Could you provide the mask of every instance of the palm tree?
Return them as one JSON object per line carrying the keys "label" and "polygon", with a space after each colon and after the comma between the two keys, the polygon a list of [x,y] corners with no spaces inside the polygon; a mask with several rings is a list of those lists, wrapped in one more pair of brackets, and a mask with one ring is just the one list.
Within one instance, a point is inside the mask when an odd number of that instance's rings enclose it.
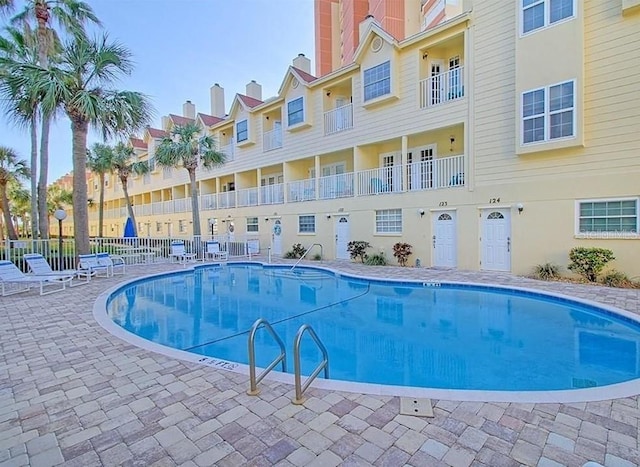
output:
{"label": "palm tree", "polygon": [[31,174],[28,166],[26,160],[19,160],[18,155],[10,148],[0,146],[0,198],[5,222],[9,239],[14,240],[18,238],[11,216],[9,201],[7,194],[7,187],[10,182],[28,178]]}
{"label": "palm tree", "polygon": [[109,87],[119,75],[131,73],[132,67],[129,50],[117,43],[108,42],[108,37],[104,36],[96,41],[80,37],[66,45],[57,63],[52,63],[49,69],[38,66],[24,66],[14,75],[9,77],[10,85],[22,85],[25,81],[32,82],[35,89],[43,95],[42,103],[43,111],[51,114],[60,105],[71,121],[73,161],[73,211],[75,246],[78,254],[90,253],[89,239],[86,173],[87,161],[87,134],[90,125],[102,131],[104,140],[117,135],[127,136],[144,128],[151,117],[151,106],[147,97],[138,92],[113,90]]}
{"label": "palm tree", "polygon": [[87,154],[87,167],[95,174],[99,175],[99,181],[100,189],[98,209],[99,211],[99,216],[98,237],[103,238],[104,197],[105,175],[113,171],[113,148],[105,144],[95,143]]}
{"label": "palm tree", "polygon": [[[51,23],[57,23],[58,29],[77,37],[86,38],[84,27],[89,21],[100,26],[100,21],[95,15],[92,9],[87,3],[77,0],[25,0],[21,11],[11,19],[12,23],[21,25],[25,31],[31,31],[33,22],[36,22],[37,50],[38,64],[44,69],[49,68],[50,58],[60,41],[55,28],[51,28]],[[48,218],[46,209],[48,168],[48,154],[50,122],[53,114],[53,110],[41,113],[42,123],[40,147],[40,171],[37,185],[38,195],[38,207],[40,219],[40,231],[42,238],[48,238],[49,233]],[[0,3],[0,11],[12,12],[15,6],[14,0],[1,0],[5,4]]]}
{"label": "palm tree", "polygon": [[[8,197],[10,201],[10,208],[14,221],[14,225],[18,225],[18,219],[20,219],[20,223],[22,226],[22,236],[26,238],[30,222],[29,215],[31,199],[29,191],[23,187],[18,181],[13,181],[8,184]],[[17,233],[20,234],[19,230]]]}
{"label": "palm tree", "polygon": [[[38,156],[37,125],[38,115],[39,96],[34,94],[30,88],[16,89],[3,87],[2,92],[5,110],[12,120],[20,127],[29,126],[31,145],[31,193],[30,197],[31,229],[32,238],[36,239],[38,232],[37,176]],[[16,62],[26,64],[35,64],[37,60],[37,51],[33,34],[25,34],[14,28],[6,27],[6,36],[0,36],[0,81],[2,81],[2,75],[3,65],[9,65]]]}
{"label": "palm tree", "polygon": [[198,189],[196,181],[196,170],[200,163],[206,168],[211,168],[223,165],[226,159],[225,154],[216,150],[216,142],[214,138],[208,135],[201,136],[202,129],[197,123],[189,123],[174,126],[170,136],[166,136],[156,149],[155,158],[157,164],[167,167],[184,167],[189,173],[192,207],[193,229],[194,236],[201,236],[201,231],[198,198]]}
{"label": "palm tree", "polygon": [[128,193],[128,179],[131,174],[141,175],[150,172],[149,164],[145,161],[137,161],[135,155],[134,149],[122,143],[118,143],[113,150],[111,162],[111,170],[116,173],[122,185],[123,191],[127,206],[128,214],[132,221],[134,229],[134,236],[137,236],[137,225],[134,214],[132,205]]}

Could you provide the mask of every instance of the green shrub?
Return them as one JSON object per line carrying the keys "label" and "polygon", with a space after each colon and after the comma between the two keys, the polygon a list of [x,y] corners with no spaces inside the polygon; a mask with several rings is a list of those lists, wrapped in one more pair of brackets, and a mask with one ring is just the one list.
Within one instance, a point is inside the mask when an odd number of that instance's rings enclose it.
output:
{"label": "green shrub", "polygon": [[365,241],[352,241],[347,244],[347,249],[350,254],[351,259],[361,258],[360,259],[363,264],[367,258],[366,249],[370,248],[370,244]]}
{"label": "green shrub", "polygon": [[546,263],[537,265],[534,269],[534,276],[539,279],[544,280],[551,280],[556,279],[560,277],[560,267],[553,263],[548,262]]}
{"label": "green shrub", "polygon": [[393,245],[393,254],[397,259],[400,266],[406,266],[407,261],[412,252],[412,245],[406,243],[399,242]]}
{"label": "green shrub", "polygon": [[601,248],[593,248],[577,247],[570,250],[569,255],[571,262],[568,266],[570,270],[582,276],[591,282],[595,282],[599,274],[607,263],[615,259],[612,250]]}
{"label": "green shrub", "polygon": [[611,270],[602,277],[601,280],[602,283],[610,287],[616,287],[623,288],[634,287],[634,284],[625,273],[615,270]]}
{"label": "green shrub", "polygon": [[292,251],[288,251],[284,253],[283,257],[286,259],[295,259],[300,258]]}
{"label": "green shrub", "polygon": [[314,260],[318,261],[322,260],[322,255],[320,253],[316,253],[312,258]]}
{"label": "green shrub", "polygon": [[379,253],[377,254],[373,254],[369,256],[367,256],[364,262],[364,264],[372,266],[386,266],[387,262],[385,257],[383,253]]}

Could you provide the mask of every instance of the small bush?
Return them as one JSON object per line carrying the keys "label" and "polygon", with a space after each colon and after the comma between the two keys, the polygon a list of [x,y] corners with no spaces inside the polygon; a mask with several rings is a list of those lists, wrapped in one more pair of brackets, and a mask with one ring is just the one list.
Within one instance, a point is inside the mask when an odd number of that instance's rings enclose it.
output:
{"label": "small bush", "polygon": [[347,244],[347,249],[350,254],[351,259],[361,258],[360,259],[363,264],[367,258],[366,249],[370,248],[370,244],[365,241],[352,241]]}
{"label": "small bush", "polygon": [[602,283],[610,287],[627,288],[634,288],[638,286],[624,273],[620,271],[615,270],[611,270],[602,277],[601,280]]}
{"label": "small bush", "polygon": [[369,256],[367,256],[364,262],[364,264],[372,266],[386,266],[387,262],[385,257],[383,253],[379,253],[377,254],[373,254]]}
{"label": "small bush", "polygon": [[393,245],[393,254],[397,259],[400,266],[406,266],[407,261],[412,252],[412,245],[406,243],[399,242]]}
{"label": "small bush", "polygon": [[547,281],[556,279],[560,277],[560,268],[557,264],[547,262],[547,263],[537,265],[534,269],[534,276],[538,279]]}
{"label": "small bush", "polygon": [[571,262],[568,266],[570,270],[582,276],[591,282],[595,282],[599,274],[607,263],[615,259],[612,250],[601,248],[591,248],[577,247],[570,250],[569,255]]}
{"label": "small bush", "polygon": [[313,260],[318,261],[322,260],[322,255],[320,253],[316,253],[312,258]]}
{"label": "small bush", "polygon": [[284,253],[283,257],[286,259],[295,259],[300,258],[292,251],[288,251]]}

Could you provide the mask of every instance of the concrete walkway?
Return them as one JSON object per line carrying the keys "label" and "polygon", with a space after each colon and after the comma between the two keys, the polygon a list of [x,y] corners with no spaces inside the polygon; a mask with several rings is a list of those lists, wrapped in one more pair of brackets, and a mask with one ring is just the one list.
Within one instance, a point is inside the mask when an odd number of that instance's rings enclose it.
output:
{"label": "concrete walkway", "polygon": [[[399,415],[399,399],[312,389],[304,406],[291,405],[292,386],[265,380],[259,397],[246,396],[247,376],[170,359],[132,346],[108,334],[93,320],[92,309],[98,294],[124,280],[120,275],[40,298],[36,291],[0,298],[0,467],[68,465],[195,466],[304,466],[368,465],[385,466],[581,466],[591,460],[610,467],[639,465],[640,400],[638,396],[599,402],[567,404],[535,404],[434,401],[435,417],[429,419]],[[415,279],[482,282],[532,287],[597,301],[640,314],[640,291],[537,281],[503,274],[390,267],[370,267],[344,262],[322,262],[327,267],[371,276]],[[129,267],[125,279],[182,267],[162,264]]]}

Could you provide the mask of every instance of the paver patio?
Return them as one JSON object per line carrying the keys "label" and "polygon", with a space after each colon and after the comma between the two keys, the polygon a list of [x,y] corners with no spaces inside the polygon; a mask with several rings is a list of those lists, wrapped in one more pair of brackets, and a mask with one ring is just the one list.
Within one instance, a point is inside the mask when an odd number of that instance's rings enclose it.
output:
{"label": "paver patio", "polygon": [[[434,419],[399,416],[399,398],[310,389],[305,406],[292,406],[293,386],[265,379],[259,397],[247,397],[248,376],[171,359],[133,346],[110,335],[95,322],[91,313],[98,294],[122,281],[150,273],[183,268],[175,265],[156,264],[128,268],[127,276],[105,279],[42,298],[36,291],[0,298],[0,466],[100,465],[163,466],[272,466],[332,466],[336,465],[417,466],[580,466],[590,460],[609,466],[631,466],[640,464],[640,400],[638,396],[597,402],[562,404],[487,403],[434,400]],[[390,267],[368,267],[346,262],[322,262],[327,267],[372,276],[432,280],[484,282],[531,287],[593,300],[640,314],[640,291],[561,283],[549,283],[503,274]]]}

